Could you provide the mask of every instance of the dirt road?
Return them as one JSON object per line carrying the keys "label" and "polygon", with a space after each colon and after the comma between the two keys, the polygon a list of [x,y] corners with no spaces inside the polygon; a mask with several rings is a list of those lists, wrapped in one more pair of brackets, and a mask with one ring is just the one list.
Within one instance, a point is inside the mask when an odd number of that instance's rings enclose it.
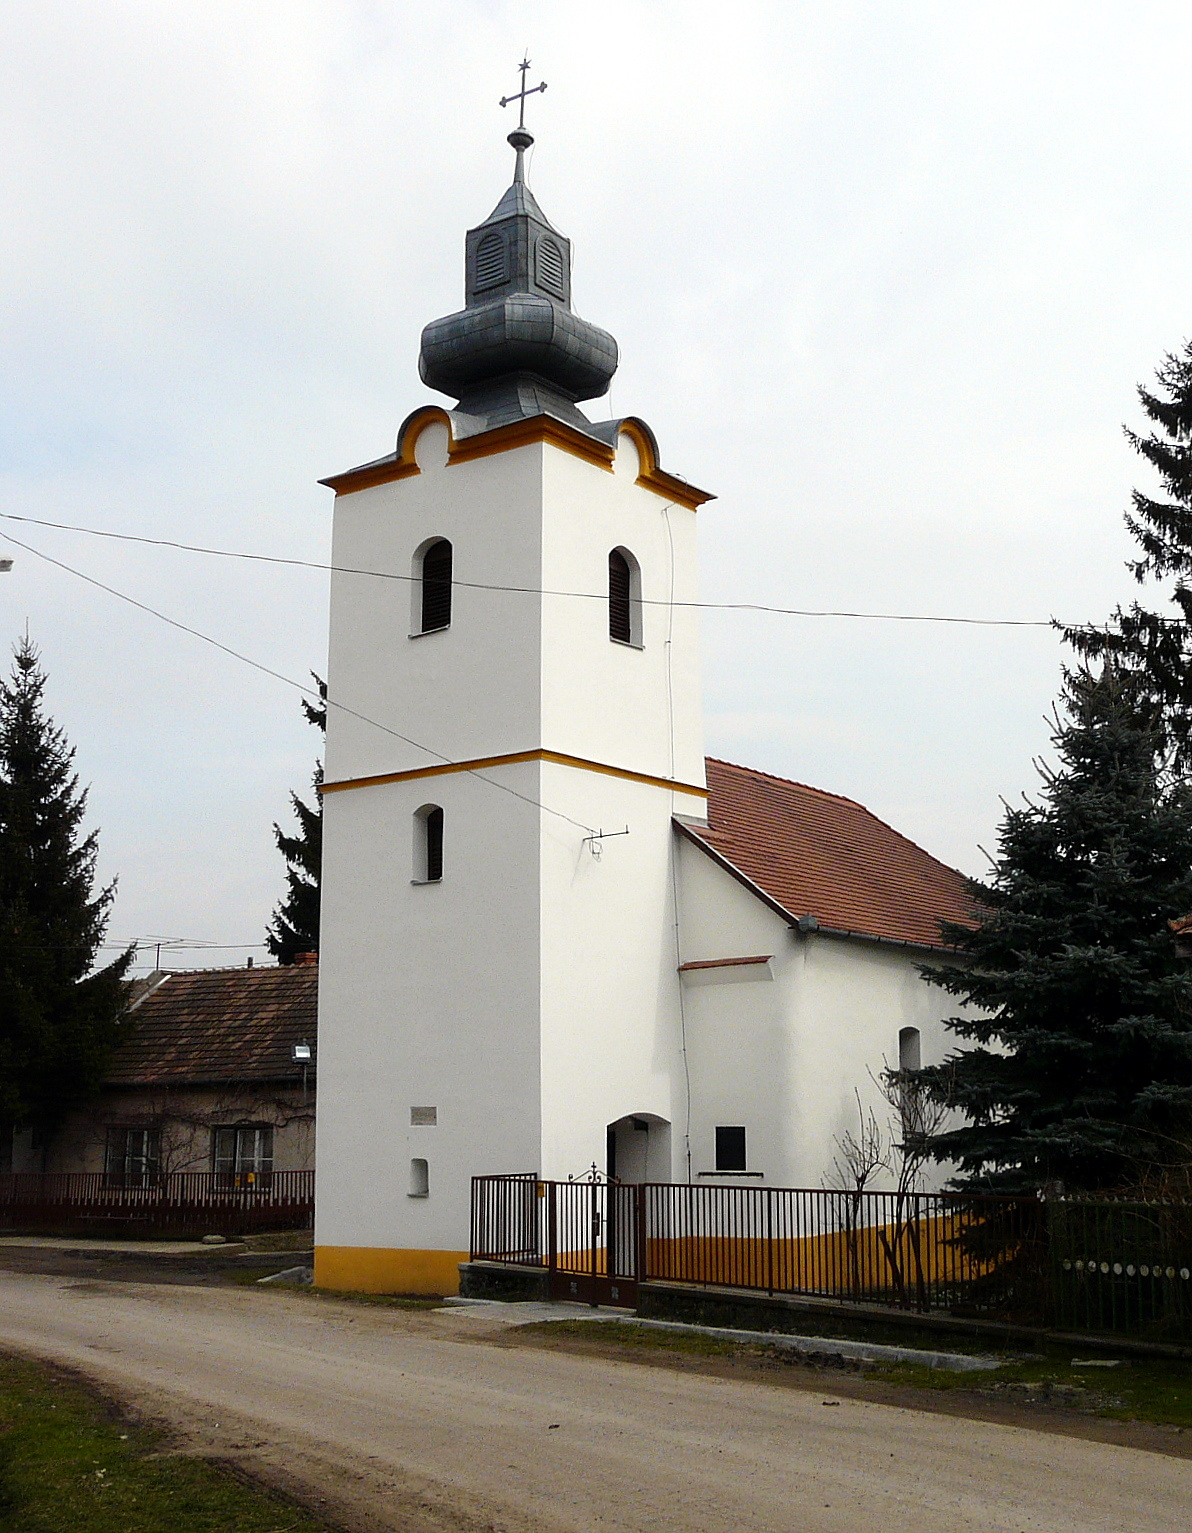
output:
{"label": "dirt road", "polygon": [[456,1315],[377,1309],[262,1291],[103,1283],[0,1272],[0,1344],[76,1367],[173,1423],[191,1446],[239,1460],[269,1478],[325,1500],[326,1514],[348,1526],[376,1530],[649,1530],[853,1533],[905,1527],[917,1533],[1158,1533],[1192,1524],[1192,1462],[1078,1439],[918,1412],[787,1389],[519,1347],[493,1346],[484,1322]]}

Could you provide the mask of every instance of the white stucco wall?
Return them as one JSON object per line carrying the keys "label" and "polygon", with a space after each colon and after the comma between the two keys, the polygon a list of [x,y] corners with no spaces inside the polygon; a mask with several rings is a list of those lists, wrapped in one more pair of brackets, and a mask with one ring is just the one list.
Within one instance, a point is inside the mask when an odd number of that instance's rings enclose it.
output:
{"label": "white stucco wall", "polygon": [[[696,597],[695,514],[638,485],[638,452],[623,436],[615,473],[543,442],[448,465],[446,428],[435,421],[418,438],[418,474],[336,499],[334,564],[409,573],[416,549],[440,535],[454,544],[451,627],[411,639],[409,583],[340,574],[332,582],[329,696],[414,741],[412,746],[334,706],[328,711],[327,783],[526,751],[560,752],[612,771],[546,759],[333,791],[324,796],[316,1246],[454,1251],[467,1248],[470,1177],[488,1171],[535,1171],[564,1176],[604,1162],[606,1124],[634,1112],[671,1122],[681,1053],[672,894],[672,813],[702,813],[703,797],[617,773],[704,784],[699,665],[694,613],[645,604],[640,647],[611,642],[608,627],[608,552],[624,546],[639,564],[644,598]],[[412,816],[426,803],[444,808],[444,873],[440,885],[412,885]],[[409,1197],[410,1161],[427,1159],[429,1196]],[[411,1125],[412,1106],[436,1107],[435,1127]],[[469,591],[467,581],[523,587],[519,592]],[[593,858],[590,831],[625,831],[606,838]]]}
{"label": "white stucco wall", "polygon": [[[773,978],[744,978],[729,984],[707,984],[705,974],[691,976],[683,989],[691,1089],[692,1175],[714,1170],[716,1124],[746,1126],[749,1170],[761,1173],[767,1184],[816,1187],[830,1183],[838,1140],[848,1129],[857,1130],[857,1090],[865,1112],[872,1106],[889,1139],[894,1126],[874,1079],[885,1065],[897,1066],[899,1031],[906,1026],[920,1029],[923,1065],[941,1061],[953,1042],[942,1023],[952,1009],[948,995],[923,981],[916,967],[931,955],[919,950],[798,932],[686,838],[679,847],[681,943],[684,962],[772,954]],[[946,1173],[929,1168],[924,1185],[939,1185]]]}

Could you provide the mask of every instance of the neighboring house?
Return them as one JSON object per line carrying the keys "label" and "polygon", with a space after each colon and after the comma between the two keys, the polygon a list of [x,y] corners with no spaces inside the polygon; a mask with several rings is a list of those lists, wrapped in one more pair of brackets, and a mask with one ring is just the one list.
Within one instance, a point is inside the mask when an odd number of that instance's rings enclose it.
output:
{"label": "neighboring house", "polygon": [[[318,971],[314,958],[291,966],[225,969],[154,975],[132,1008],[136,1031],[114,1058],[99,1098],[90,1108],[71,1117],[49,1144],[44,1169],[53,1172],[103,1172],[108,1185],[141,1186],[165,1172],[215,1172],[231,1186],[254,1186],[276,1171],[309,1170],[314,1164],[314,1080]],[[16,1164],[14,1169],[43,1169],[39,1164]]]}

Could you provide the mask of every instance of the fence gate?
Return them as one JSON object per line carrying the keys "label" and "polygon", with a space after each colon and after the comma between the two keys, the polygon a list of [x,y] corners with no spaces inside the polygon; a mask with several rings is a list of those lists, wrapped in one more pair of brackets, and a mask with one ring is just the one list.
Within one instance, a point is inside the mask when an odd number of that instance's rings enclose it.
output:
{"label": "fence gate", "polygon": [[644,1206],[639,1185],[614,1183],[594,1177],[587,1181],[538,1183],[544,1194],[546,1227],[544,1240],[552,1297],[596,1305],[636,1307],[644,1246],[643,1218]]}

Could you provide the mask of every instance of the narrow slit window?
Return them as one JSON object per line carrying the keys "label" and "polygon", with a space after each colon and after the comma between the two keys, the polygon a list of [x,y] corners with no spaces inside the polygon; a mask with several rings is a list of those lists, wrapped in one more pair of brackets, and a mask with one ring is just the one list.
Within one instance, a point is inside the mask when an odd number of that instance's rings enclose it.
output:
{"label": "narrow slit window", "polygon": [[444,539],[439,539],[428,546],[422,554],[420,587],[421,603],[419,632],[426,633],[444,629],[450,625],[452,605],[452,544]]}
{"label": "narrow slit window", "polygon": [[907,1027],[899,1031],[899,1071],[904,1072],[913,1072],[921,1069],[921,1034],[919,1028]]}
{"label": "narrow slit window", "polygon": [[609,636],[612,641],[637,646],[641,645],[641,607],[640,572],[636,561],[626,550],[617,548],[611,551],[608,558],[609,590]]}
{"label": "narrow slit window", "polygon": [[441,881],[443,872],[443,846],[444,812],[441,806],[425,805],[414,815],[415,838],[414,883],[435,883]]}
{"label": "narrow slit window", "polygon": [[742,1171],[747,1169],[746,1152],[746,1131],[744,1126],[716,1126],[715,1133],[716,1169],[723,1172]]}
{"label": "narrow slit window", "polygon": [[425,1198],[429,1196],[429,1174],[428,1161],[424,1158],[412,1158],[410,1164],[409,1196],[415,1198]]}

